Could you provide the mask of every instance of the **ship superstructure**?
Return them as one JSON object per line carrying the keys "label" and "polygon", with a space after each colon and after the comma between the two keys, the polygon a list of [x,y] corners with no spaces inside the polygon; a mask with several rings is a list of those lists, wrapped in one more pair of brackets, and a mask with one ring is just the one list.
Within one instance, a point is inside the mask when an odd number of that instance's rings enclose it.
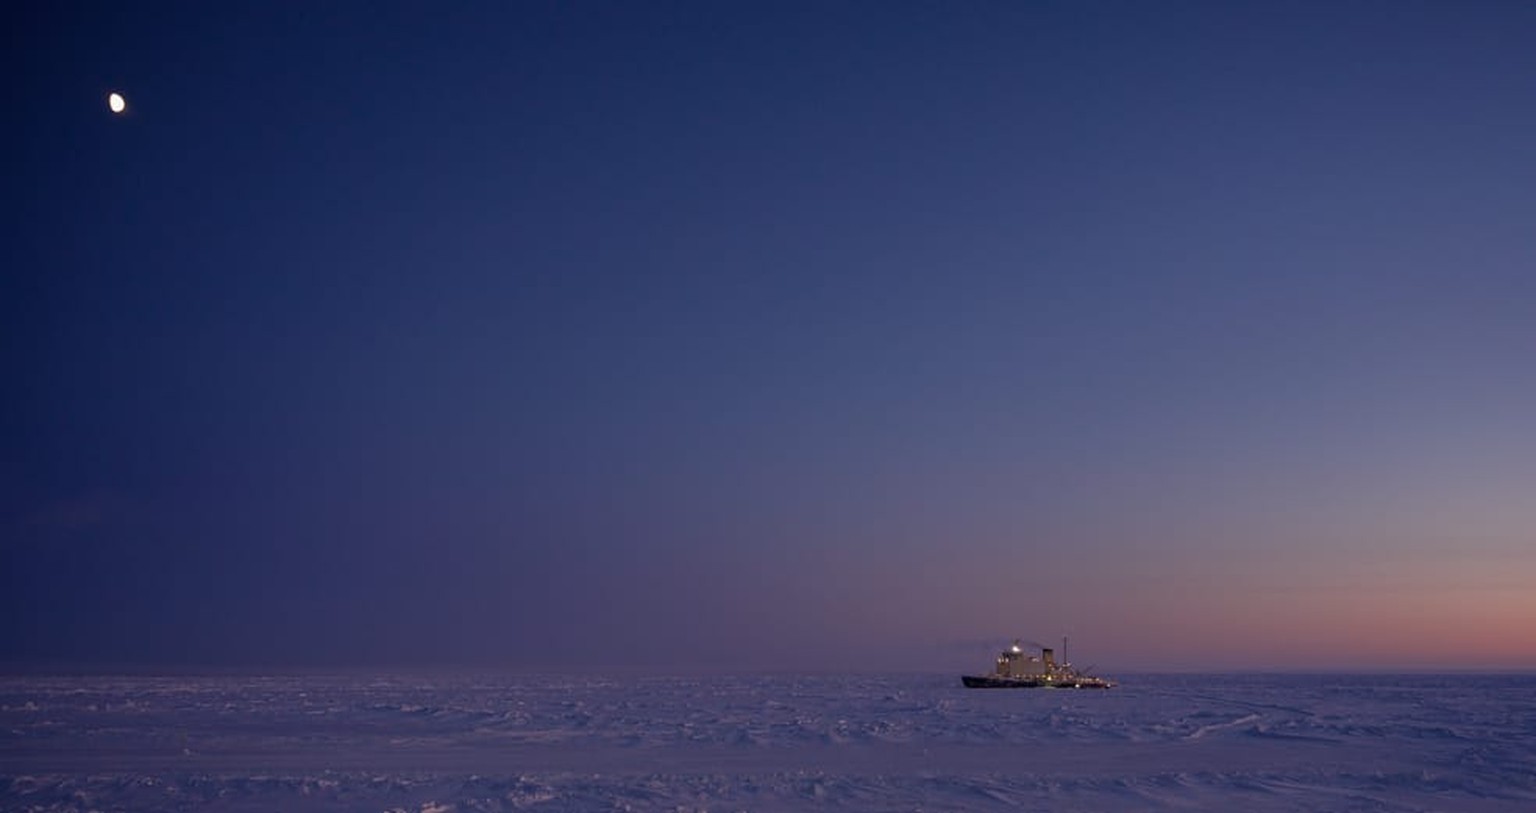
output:
{"label": "ship superstructure", "polygon": [[[963,685],[970,688],[1047,688],[1102,689],[1115,687],[1115,682],[1076,669],[1063,659],[1058,661],[1054,649],[1040,646],[1038,655],[1028,652],[1020,640],[1015,640],[1013,644],[1001,652],[996,659],[992,672],[986,675],[962,675]],[[1066,648],[1063,640],[1063,654]]]}

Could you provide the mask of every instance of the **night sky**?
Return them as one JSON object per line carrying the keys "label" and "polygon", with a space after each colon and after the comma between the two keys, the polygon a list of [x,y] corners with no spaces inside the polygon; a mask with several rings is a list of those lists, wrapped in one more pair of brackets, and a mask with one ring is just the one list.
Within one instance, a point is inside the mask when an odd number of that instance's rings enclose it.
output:
{"label": "night sky", "polygon": [[0,295],[0,664],[77,666],[975,670],[1007,639],[1072,637],[1073,659],[1121,669],[1536,668],[1536,3],[1509,2],[617,3],[27,3],[5,11],[4,250]]}

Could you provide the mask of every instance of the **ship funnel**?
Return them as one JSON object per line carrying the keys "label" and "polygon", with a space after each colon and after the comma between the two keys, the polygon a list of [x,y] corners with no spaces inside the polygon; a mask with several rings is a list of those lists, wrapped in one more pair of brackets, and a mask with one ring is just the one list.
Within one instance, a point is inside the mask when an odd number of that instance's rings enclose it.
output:
{"label": "ship funnel", "polygon": [[1054,650],[1050,648],[1042,648],[1042,659],[1047,670],[1054,669],[1056,664],[1054,654]]}

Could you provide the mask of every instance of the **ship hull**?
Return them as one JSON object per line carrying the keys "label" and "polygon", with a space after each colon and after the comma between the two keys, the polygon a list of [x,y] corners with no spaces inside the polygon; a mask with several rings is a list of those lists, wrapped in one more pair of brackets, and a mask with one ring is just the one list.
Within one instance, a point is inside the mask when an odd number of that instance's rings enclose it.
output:
{"label": "ship hull", "polygon": [[1113,686],[1111,682],[1095,679],[1073,680],[1048,680],[1032,678],[1009,678],[993,676],[982,676],[962,675],[963,686],[970,688],[1051,688],[1074,689],[1106,689]]}

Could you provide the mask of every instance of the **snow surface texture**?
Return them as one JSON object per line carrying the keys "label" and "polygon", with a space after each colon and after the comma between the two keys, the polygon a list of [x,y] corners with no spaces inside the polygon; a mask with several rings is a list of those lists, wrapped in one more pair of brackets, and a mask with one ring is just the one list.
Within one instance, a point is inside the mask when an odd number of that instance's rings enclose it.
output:
{"label": "snow surface texture", "polygon": [[551,811],[1017,810],[1084,811],[1198,810],[1299,811],[1536,811],[1536,676],[1121,676],[1123,686],[1112,691],[964,690],[956,676],[641,678],[637,679],[479,676],[0,678],[0,811],[178,810]]}

